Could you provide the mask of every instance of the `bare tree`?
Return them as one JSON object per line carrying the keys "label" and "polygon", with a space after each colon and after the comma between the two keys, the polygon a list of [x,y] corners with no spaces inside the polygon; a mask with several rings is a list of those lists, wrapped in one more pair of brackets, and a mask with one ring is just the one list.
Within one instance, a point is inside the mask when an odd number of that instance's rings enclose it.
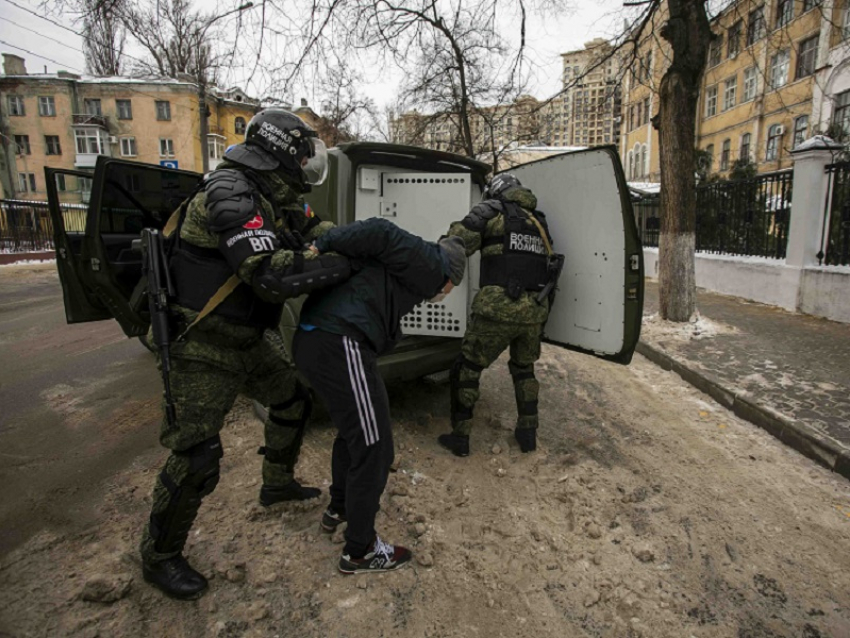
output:
{"label": "bare tree", "polygon": [[96,76],[117,76],[121,74],[124,56],[123,56],[126,39],[126,29],[117,15],[117,8],[118,0],[107,1],[103,0],[81,0],[79,9],[83,16],[83,29],[86,64],[86,70]]}
{"label": "bare tree", "polygon": [[[300,12],[292,10],[269,19],[270,32],[298,43],[298,54],[278,56],[283,61],[262,71],[272,80],[273,91],[285,94],[306,70],[314,71],[329,50],[347,59],[365,51],[380,52],[380,57],[388,58],[404,77],[399,96],[402,103],[417,105],[415,115],[396,108],[398,116],[412,115],[423,130],[448,122],[452,132],[447,135],[446,147],[469,156],[504,150],[493,146],[493,127],[497,128],[512,117],[510,107],[523,92],[527,72],[525,30],[527,6],[547,4],[564,5],[564,0],[330,0],[302,5]],[[510,12],[517,17],[513,22],[513,42],[499,25],[501,16]]]}
{"label": "bare tree", "polygon": [[[681,168],[695,166],[694,144],[700,89],[711,33],[705,0],[667,0],[668,14],[660,32],[661,37],[669,42],[672,58],[660,84],[660,108],[654,124],[659,130],[661,177],[661,231],[659,247],[660,314],[662,318],[681,322],[687,321],[696,309],[695,257],[696,195],[693,171]],[[651,11],[658,11],[659,2],[654,2]]]}

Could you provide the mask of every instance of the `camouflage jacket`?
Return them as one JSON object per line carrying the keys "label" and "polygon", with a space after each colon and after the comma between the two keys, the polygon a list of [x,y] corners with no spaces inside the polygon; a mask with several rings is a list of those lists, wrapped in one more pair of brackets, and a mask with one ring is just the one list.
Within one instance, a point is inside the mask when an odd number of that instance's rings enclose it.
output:
{"label": "camouflage jacket", "polygon": [[[300,186],[273,171],[253,171],[265,181],[274,202],[257,193],[261,206],[269,219],[275,219],[276,231],[295,230],[302,234],[306,242],[311,242],[335,226],[332,222],[323,221],[310,227],[307,233],[302,232],[314,215],[303,199]],[[180,238],[196,247],[218,249],[220,236],[210,229],[205,191],[196,194],[188,206],[180,231]],[[237,339],[248,336],[256,329],[231,323],[213,314],[204,318],[193,330],[211,331]],[[250,286],[255,271],[269,254],[248,257],[240,266],[236,276]],[[271,254],[272,269],[283,269],[292,264],[296,253],[288,249],[280,249]],[[188,323],[197,316],[197,312],[177,306],[176,310],[182,314]],[[241,165],[226,160],[217,167],[240,170],[246,169]],[[308,251],[304,253],[305,260],[315,259],[315,255]],[[275,204],[279,213],[275,214]]]}
{"label": "camouflage jacket", "polygon": [[[510,299],[502,286],[485,286],[480,289],[473,302],[472,308],[473,314],[497,321],[526,324],[543,323],[547,320],[549,308],[547,298],[540,303],[536,301],[536,293],[525,292],[516,300]],[[482,244],[486,238],[504,236],[504,215],[498,214],[487,222],[482,231],[472,230],[463,220],[451,224],[448,234],[459,236],[464,240],[468,257],[481,249],[482,256],[503,254],[503,244],[488,245],[482,249]],[[538,203],[536,197],[530,190],[523,188],[515,188],[507,190],[502,196],[506,201],[515,202],[528,211],[533,211]],[[528,219],[526,223],[530,228],[535,225]]]}

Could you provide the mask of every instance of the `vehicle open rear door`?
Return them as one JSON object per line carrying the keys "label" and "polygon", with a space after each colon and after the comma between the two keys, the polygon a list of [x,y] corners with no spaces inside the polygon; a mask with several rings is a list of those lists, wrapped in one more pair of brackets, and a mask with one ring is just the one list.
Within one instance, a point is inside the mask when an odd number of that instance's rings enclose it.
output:
{"label": "vehicle open rear door", "polygon": [[86,172],[49,168],[45,168],[45,172],[48,206],[52,224],[57,267],[62,287],[66,319],[69,324],[107,319],[112,315],[93,290],[85,284],[84,267],[82,260],[82,247],[85,236],[86,207],[82,205],[72,206],[63,206],[59,196],[61,183],[62,190],[80,190],[82,180],[91,180],[93,174]]}
{"label": "vehicle open rear door", "polygon": [[624,174],[614,147],[602,147],[593,149],[563,154],[511,168],[511,172],[538,197],[538,208],[546,213],[553,240],[553,250],[566,256],[555,300],[545,330],[545,341],[625,364],[629,363],[639,338],[642,315],[644,287],[643,257]]}
{"label": "vehicle open rear door", "polygon": [[85,225],[85,233],[80,252],[78,273],[86,289],[93,292],[97,300],[107,312],[106,316],[115,318],[129,337],[145,334],[150,323],[146,299],[143,295],[141,254],[133,249],[133,241],[140,238],[140,231],[146,227],[163,228],[172,213],[186,197],[193,193],[201,178],[200,174],[101,156],[96,165],[91,188],[91,197]]}

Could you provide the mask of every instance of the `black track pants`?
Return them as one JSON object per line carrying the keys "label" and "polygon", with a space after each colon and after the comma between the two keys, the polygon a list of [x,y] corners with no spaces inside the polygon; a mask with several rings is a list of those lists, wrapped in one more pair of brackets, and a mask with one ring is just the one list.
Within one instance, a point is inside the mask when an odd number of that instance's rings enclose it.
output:
{"label": "black track pants", "polygon": [[337,431],[332,453],[331,509],[347,516],[346,542],[343,552],[354,557],[363,557],[375,536],[374,522],[394,457],[388,398],[384,384],[377,370],[377,356],[368,346],[351,338],[318,330],[310,331],[298,330],[294,340],[293,351],[296,365],[325,404]]}

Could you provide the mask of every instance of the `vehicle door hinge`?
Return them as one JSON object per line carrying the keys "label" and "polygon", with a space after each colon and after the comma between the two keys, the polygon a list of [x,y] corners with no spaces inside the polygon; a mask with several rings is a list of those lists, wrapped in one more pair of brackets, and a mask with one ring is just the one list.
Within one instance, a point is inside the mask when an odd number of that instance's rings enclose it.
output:
{"label": "vehicle door hinge", "polygon": [[91,261],[91,266],[93,271],[100,271],[101,267],[101,261],[97,258],[92,258]]}
{"label": "vehicle door hinge", "polygon": [[630,267],[632,271],[638,271],[640,268],[640,255],[636,253],[630,256]]}

